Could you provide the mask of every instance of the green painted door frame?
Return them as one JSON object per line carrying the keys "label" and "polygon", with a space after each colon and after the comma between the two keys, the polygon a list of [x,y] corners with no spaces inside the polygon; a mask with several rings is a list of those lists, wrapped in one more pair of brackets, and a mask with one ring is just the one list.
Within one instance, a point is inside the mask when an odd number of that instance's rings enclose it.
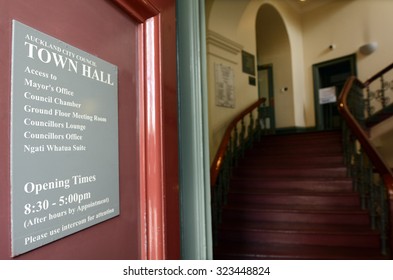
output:
{"label": "green painted door frame", "polygon": [[313,72],[314,92],[316,124],[317,130],[323,130],[336,129],[340,128],[341,116],[340,118],[336,103],[320,104],[319,93],[320,89],[332,86],[336,88],[336,95],[338,97],[347,79],[351,76],[356,76],[357,74],[356,54],[349,55],[327,61],[321,62],[312,66]]}
{"label": "green painted door frame", "polygon": [[178,49],[178,70],[179,128],[179,160],[181,239],[181,253],[182,259],[212,259],[211,211],[210,204],[210,159],[209,161],[207,86],[205,20],[205,0],[177,0],[177,27]]}
{"label": "green painted door frame", "polygon": [[273,64],[268,64],[266,65],[258,65],[257,70],[258,68],[258,87],[259,85],[258,92],[259,98],[263,97],[267,99],[266,105],[264,108],[264,113],[266,117],[267,121],[264,125],[267,125],[267,129],[272,133],[275,133],[276,130],[275,125],[275,105],[273,77]]}

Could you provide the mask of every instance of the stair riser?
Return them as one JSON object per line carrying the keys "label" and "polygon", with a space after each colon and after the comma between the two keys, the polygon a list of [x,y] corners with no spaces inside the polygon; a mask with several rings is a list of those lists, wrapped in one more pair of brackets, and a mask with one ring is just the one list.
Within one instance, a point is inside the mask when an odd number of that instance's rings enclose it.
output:
{"label": "stair riser", "polygon": [[275,168],[276,169],[285,168],[289,169],[294,168],[300,169],[327,168],[345,168],[342,162],[334,162],[336,163],[326,162],[306,161],[289,160],[282,158],[281,160],[275,159],[271,160],[267,158],[254,160],[250,159],[246,161],[238,163],[238,166],[244,168],[252,168],[271,169]]}
{"label": "stair riser", "polygon": [[267,222],[272,222],[297,223],[295,222],[304,223],[321,224],[344,225],[356,225],[369,226],[369,218],[366,214],[332,213],[308,213],[300,212],[296,213],[288,211],[287,212],[283,211],[278,212],[270,211],[256,211],[248,210],[230,209],[226,209],[222,218],[224,224],[226,221],[233,222],[237,220],[242,221],[266,223]]}
{"label": "stair riser", "polygon": [[344,167],[343,160],[343,156],[327,156],[309,157],[289,156],[268,156],[264,155],[262,156],[253,154],[244,159],[239,161],[239,166],[248,165],[257,165],[267,166],[271,165],[272,166],[302,166],[325,167]]}
{"label": "stair riser", "polygon": [[254,143],[254,147],[259,148],[267,147],[284,148],[289,146],[296,148],[312,147],[321,149],[325,148],[336,147],[342,147],[343,145],[341,140],[337,139],[320,139],[316,138],[310,139],[295,139],[277,138],[275,139],[262,139],[261,142]]}
{"label": "stair riser", "polygon": [[262,147],[253,149],[253,153],[255,154],[268,155],[295,155],[293,154],[300,155],[337,155],[342,154],[342,148],[333,146],[324,148],[325,147],[301,147],[286,146],[282,147]]}
{"label": "stair riser", "polygon": [[292,244],[315,245],[334,246],[356,247],[369,248],[377,248],[380,246],[379,237],[372,234],[368,235],[346,234],[312,233],[294,232],[272,231],[250,230],[244,229],[240,231],[236,230],[226,230],[220,232],[220,240],[223,241],[241,242],[245,241],[249,242],[271,244],[271,243]]}
{"label": "stair riser", "polygon": [[373,250],[361,248],[364,249],[355,255],[350,253],[348,254],[348,250],[343,251],[339,252],[329,253],[330,252],[325,253],[317,252],[318,253],[304,251],[300,251],[296,254],[287,254],[284,252],[275,253],[265,252],[246,252],[248,253],[240,252],[215,252],[214,257],[215,260],[281,260],[356,260],[386,260],[377,250],[371,251]]}
{"label": "stair riser", "polygon": [[342,149],[343,145],[341,141],[328,139],[326,140],[320,140],[316,139],[308,140],[296,140],[290,141],[277,139],[270,141],[262,141],[258,143],[254,143],[255,150],[256,149],[272,148],[277,150],[291,148],[296,150],[307,149],[325,150],[328,149],[335,149],[337,148]]}
{"label": "stair riser", "polygon": [[347,177],[347,172],[346,168],[316,168],[312,169],[308,168],[297,168],[287,169],[283,168],[277,169],[253,168],[244,168],[243,167],[235,169],[234,175],[240,177],[244,176],[247,177],[261,178],[266,177],[294,177],[299,178],[297,177],[318,178],[316,177],[325,178],[343,178]]}
{"label": "stair riser", "polygon": [[282,141],[286,143],[291,143],[297,141],[303,142],[306,141],[313,142],[318,141],[341,141],[341,134],[338,132],[326,132],[322,133],[304,133],[300,134],[284,135],[276,135],[266,136],[262,139],[262,143],[264,141],[269,142],[273,142]]}
{"label": "stair riser", "polygon": [[282,190],[299,191],[329,192],[351,192],[353,189],[352,182],[343,180],[344,181],[335,181],[331,180],[327,181],[303,180],[304,181],[299,180],[295,181],[296,180],[287,181],[289,180],[281,180],[277,179],[276,181],[271,180],[271,181],[265,179],[261,180],[255,179],[256,180],[248,179],[240,179],[231,181],[231,188],[237,191],[246,192],[258,191],[258,189],[269,191],[278,191]]}
{"label": "stair riser", "polygon": [[333,207],[337,206],[356,207],[360,207],[360,200],[356,195],[350,196],[341,196],[315,195],[292,195],[258,194],[229,193],[228,198],[228,204],[234,203],[236,205],[260,204],[267,205],[297,205],[302,206],[321,205]]}

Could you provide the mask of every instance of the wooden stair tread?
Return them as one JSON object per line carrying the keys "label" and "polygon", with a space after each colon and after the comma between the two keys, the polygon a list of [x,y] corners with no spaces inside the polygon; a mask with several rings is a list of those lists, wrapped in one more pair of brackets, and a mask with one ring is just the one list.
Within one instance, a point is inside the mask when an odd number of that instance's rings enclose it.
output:
{"label": "wooden stair tread", "polygon": [[231,243],[231,246],[218,246],[215,251],[215,259],[270,259],[293,260],[297,259],[302,260],[357,260],[380,259],[387,259],[380,254],[379,250],[372,248],[359,248],[335,246],[302,245],[282,244],[266,244],[244,243]]}
{"label": "wooden stair tread", "polygon": [[368,213],[357,208],[349,209],[334,208],[314,209],[307,208],[301,209],[292,209],[294,208],[285,209],[282,207],[267,207],[263,208],[258,206],[254,207],[241,205],[237,207],[233,206],[229,207],[224,207],[224,213],[222,217],[222,222],[231,221],[253,221],[261,223],[280,222],[306,222],[310,224],[335,224],[358,225],[369,226],[370,219]]}
{"label": "wooden stair tread", "polygon": [[230,211],[238,211],[261,212],[268,212],[285,213],[289,212],[294,213],[305,213],[310,214],[308,213],[331,214],[340,214],[344,215],[347,214],[356,215],[360,215],[369,214],[364,210],[358,208],[350,207],[340,208],[336,207],[332,208],[324,207],[317,205],[314,207],[291,207],[289,206],[286,208],[281,205],[268,205],[264,206],[256,205],[241,205],[235,206],[225,206],[224,209]]}
{"label": "wooden stair tread", "polygon": [[264,204],[264,205],[253,203],[242,204],[238,203],[233,203],[232,206],[241,208],[242,207],[247,207],[261,209],[279,209],[283,210],[306,211],[334,211],[332,210],[346,211],[346,212],[360,209],[359,207],[351,205],[345,206],[347,205],[340,205],[340,208],[336,205],[318,204],[301,205],[281,204]]}
{"label": "wooden stair tread", "polygon": [[289,196],[329,196],[333,197],[336,196],[340,197],[345,196],[354,196],[358,197],[358,194],[352,191],[338,191],[332,192],[318,191],[320,192],[312,191],[314,192],[306,191],[299,191],[287,189],[267,190],[268,189],[249,190],[246,192],[244,192],[240,189],[232,189],[231,191],[230,189],[230,194],[241,195],[266,195]]}
{"label": "wooden stair tread", "polygon": [[234,170],[233,177],[248,176],[254,176],[257,178],[269,178],[284,177],[289,179],[304,178],[346,178],[347,176],[345,168],[330,168],[328,169],[324,168],[302,169],[280,169],[270,168],[272,169],[267,168],[262,170],[255,168],[243,169],[239,169]]}
{"label": "wooden stair tread", "polygon": [[[299,183],[304,182],[316,182],[314,183],[322,182],[327,183],[344,182],[348,183],[353,181],[351,179],[347,177],[341,178],[321,177],[317,178],[309,178],[289,177],[279,177],[275,178],[271,177],[264,179],[263,182],[269,182],[271,181],[283,183],[290,183],[295,182]],[[245,178],[234,177],[230,179],[232,182],[241,181],[247,181],[251,182],[256,181],[260,181],[260,179],[258,178],[249,178],[251,177]]]}
{"label": "wooden stair tread", "polygon": [[232,221],[220,226],[221,230],[225,229],[236,230],[263,231],[270,231],[293,232],[319,233],[334,234],[345,234],[368,235],[377,235],[378,237],[378,232],[372,230],[368,227],[355,225],[330,225],[322,224],[318,225],[307,223],[261,223],[244,221],[242,222],[236,221]]}
{"label": "wooden stair tread", "polygon": [[312,192],[319,191],[323,191],[328,192],[340,190],[341,191],[353,191],[352,182],[350,179],[346,178],[298,178],[282,178],[284,177],[279,178],[267,177],[262,180],[259,178],[245,178],[233,177],[230,184],[232,189],[247,191],[252,191],[253,188],[255,191],[259,191],[260,189],[273,190],[287,189],[290,190],[306,190]]}
{"label": "wooden stair tread", "polygon": [[[316,170],[323,170],[327,171],[332,170],[345,170],[346,172],[346,167],[342,166],[330,166],[326,167],[314,166],[289,166],[291,167],[281,165],[279,166],[266,166],[268,167],[262,166],[257,166],[253,165],[255,166],[241,166],[237,168],[236,169],[236,170],[240,170],[244,169],[245,170],[262,171],[271,170],[271,169],[281,171],[292,170],[296,171],[307,170],[311,172],[315,171]],[[331,178],[327,176],[326,178]]]}
{"label": "wooden stair tread", "polygon": [[348,212],[349,211],[359,210],[361,208],[351,205],[348,206],[344,205],[340,205],[340,207],[337,207],[337,205],[324,205],[314,204],[306,205],[274,204],[265,204],[261,205],[261,204],[250,203],[246,204],[234,203],[230,206],[240,208],[242,207],[258,209],[263,209],[261,210],[270,209],[280,209],[286,211],[284,210],[305,211],[334,211],[332,210],[344,211]]}

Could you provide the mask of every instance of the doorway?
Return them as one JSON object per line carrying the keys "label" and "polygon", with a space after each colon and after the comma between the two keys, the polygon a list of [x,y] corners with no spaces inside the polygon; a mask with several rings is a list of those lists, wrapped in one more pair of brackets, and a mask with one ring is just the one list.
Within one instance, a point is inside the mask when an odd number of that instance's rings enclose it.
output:
{"label": "doorway", "polygon": [[[41,221],[32,227],[38,246],[48,241],[46,245],[19,255],[14,259],[88,259],[123,260],[140,259],[180,259],[180,232],[179,203],[177,109],[177,76],[176,29],[175,0],[166,0],[134,1],[116,0],[106,1],[84,0],[55,1],[43,0],[28,1],[20,0],[0,0],[0,40],[2,44],[0,51],[0,70],[1,74],[0,91],[3,129],[0,133],[0,172],[4,182],[0,187],[0,259],[10,259],[12,255],[11,248],[11,224],[24,224],[23,209],[17,211],[22,214],[11,220],[11,157],[10,146],[16,145],[10,140],[11,118],[11,71],[13,62],[11,58],[13,33],[12,20],[17,20],[60,41],[50,52],[71,61],[76,53],[62,46],[61,41],[80,49],[79,66],[98,65],[102,59],[112,64],[118,80],[113,99],[118,106],[117,113],[110,114],[105,106],[95,106],[95,101],[101,95],[112,94],[107,88],[113,85],[105,84],[101,80],[91,81],[101,83],[91,99],[83,90],[71,95],[60,96],[64,100],[81,102],[80,108],[61,108],[67,114],[96,112],[97,107],[101,107],[105,121],[86,123],[85,119],[72,120],[79,126],[88,126],[85,131],[77,131],[80,140],[91,153],[87,157],[85,151],[66,152],[70,161],[58,161],[46,150],[42,162],[53,163],[59,173],[47,172],[31,182],[58,182],[72,182],[75,174],[87,175],[90,180],[82,182],[96,190],[90,194],[84,186],[85,200],[71,203],[59,203],[59,198],[73,196],[77,190],[70,184],[70,188],[53,188],[45,199],[40,192],[40,200],[48,202],[52,198],[49,210],[34,213]],[[111,119],[120,132],[115,134],[118,150],[102,151],[97,144],[100,140],[92,134],[99,126],[108,131]],[[119,160],[87,173],[73,173],[76,153],[81,153],[92,162],[106,162],[107,155],[119,155]],[[108,206],[109,196],[100,198],[100,189],[94,188],[100,184],[108,189],[119,188],[118,204],[120,215],[104,221],[103,216],[115,209]],[[53,86],[74,91],[76,87],[75,80],[67,75],[67,68],[55,67],[45,72],[53,74],[55,68],[61,72],[51,82]],[[46,119],[48,123],[59,123],[58,127],[38,127],[22,128],[43,133],[72,133],[62,124],[66,120]],[[50,77],[29,77],[30,73],[20,71],[18,83],[22,83],[27,78],[48,84]],[[59,234],[58,229],[80,230],[54,242],[54,234]],[[109,169],[119,174],[118,180],[108,181]],[[32,175],[43,168],[42,163],[28,168]],[[36,204],[37,197],[26,196],[27,205]],[[69,213],[62,216],[50,221],[50,213]],[[69,209],[85,208],[79,215],[70,214]],[[36,61],[41,72],[46,69],[43,61]],[[60,145],[73,145],[64,139],[56,142]],[[41,42],[47,42],[35,31],[34,37]],[[49,104],[51,110],[60,109],[59,104]],[[42,147],[53,143],[42,138]],[[46,90],[40,90],[36,94],[47,94]],[[99,223],[92,225],[91,221],[99,219]],[[84,53],[88,59],[82,60],[85,65],[81,63]],[[98,206],[106,207],[97,212]],[[165,65],[165,72],[162,71],[161,65]]]}
{"label": "doorway", "polygon": [[259,98],[266,98],[265,105],[262,112],[264,118],[263,127],[265,129],[270,133],[275,133],[275,119],[274,100],[274,96],[273,73],[273,64],[267,65],[258,65],[258,92]]}
{"label": "doorway", "polygon": [[356,54],[350,55],[316,64],[313,65],[314,95],[315,104],[316,124],[317,130],[330,130],[339,129],[341,126],[341,118],[339,114],[336,101],[347,79],[351,76],[357,75],[356,66]]}

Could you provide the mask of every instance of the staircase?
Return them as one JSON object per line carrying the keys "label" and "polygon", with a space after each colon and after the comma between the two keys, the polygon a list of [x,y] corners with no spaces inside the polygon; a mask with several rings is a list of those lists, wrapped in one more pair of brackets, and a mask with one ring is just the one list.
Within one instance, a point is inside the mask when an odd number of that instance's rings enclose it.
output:
{"label": "staircase", "polygon": [[214,250],[214,259],[381,259],[379,233],[371,230],[368,213],[361,209],[359,195],[352,190],[352,179],[347,176],[347,171],[343,163],[342,147],[340,132],[331,131],[296,134],[264,136],[262,141],[249,150],[234,170],[230,185],[228,201],[223,210],[221,222],[218,229],[218,240]]}

